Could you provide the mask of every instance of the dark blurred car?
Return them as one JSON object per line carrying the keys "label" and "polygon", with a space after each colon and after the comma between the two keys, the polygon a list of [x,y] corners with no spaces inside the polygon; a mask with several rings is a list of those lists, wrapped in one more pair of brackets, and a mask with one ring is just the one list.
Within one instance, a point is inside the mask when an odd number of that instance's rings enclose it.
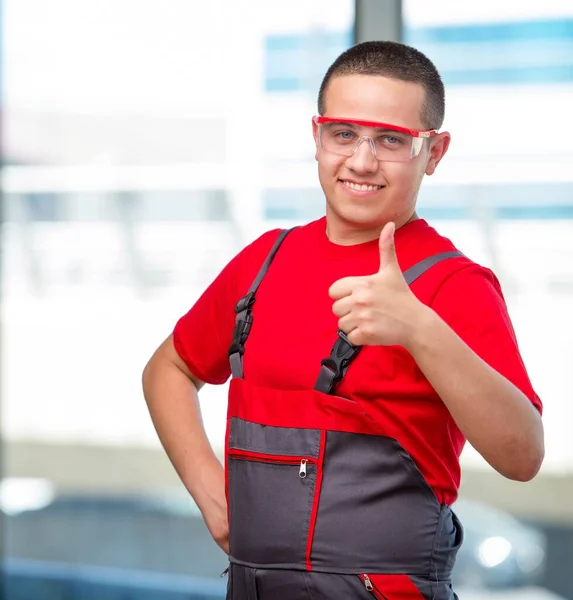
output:
{"label": "dark blurred car", "polygon": [[[160,497],[118,497],[44,496],[44,500],[34,507],[29,503],[19,511],[13,501],[6,517],[4,547],[6,556],[44,561],[132,569],[206,577],[218,577],[227,565],[227,557],[213,542],[194,503],[185,493]],[[546,558],[546,540],[541,532],[517,520],[509,514],[473,501],[459,500],[453,508],[465,527],[465,541],[459,553],[453,578],[456,586],[467,588],[513,588],[532,585],[542,579]]]}
{"label": "dark blurred car", "polygon": [[525,524],[506,512],[474,501],[459,500],[452,506],[464,526],[465,540],[459,552],[453,578],[456,586],[493,589],[531,586],[539,583],[543,577],[546,563],[546,539],[543,533],[531,526]]}

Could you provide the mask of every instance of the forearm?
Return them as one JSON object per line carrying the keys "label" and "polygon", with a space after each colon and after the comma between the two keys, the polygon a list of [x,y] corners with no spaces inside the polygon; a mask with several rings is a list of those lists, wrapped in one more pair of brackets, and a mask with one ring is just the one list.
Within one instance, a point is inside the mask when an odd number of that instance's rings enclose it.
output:
{"label": "forearm", "polygon": [[203,512],[205,506],[214,501],[219,504],[224,501],[224,471],[209,442],[202,421],[197,390],[192,380],[175,365],[164,359],[158,358],[150,361],[143,374],[143,384],[144,394],[152,420],[161,442],[178,475]]}
{"label": "forearm", "polygon": [[508,478],[519,480],[530,480],[540,468],[544,453],[543,430],[540,415],[525,395],[515,386],[486,363],[433,311],[424,307],[420,314],[408,348],[417,364],[446,406],[463,434],[474,447],[495,469]]}

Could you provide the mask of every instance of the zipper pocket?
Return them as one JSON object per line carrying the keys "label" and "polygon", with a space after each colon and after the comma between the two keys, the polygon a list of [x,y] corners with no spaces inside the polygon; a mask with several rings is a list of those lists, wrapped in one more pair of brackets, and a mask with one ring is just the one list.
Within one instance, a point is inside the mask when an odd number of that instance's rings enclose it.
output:
{"label": "zipper pocket", "polygon": [[305,456],[286,456],[280,455],[264,454],[234,449],[228,450],[228,456],[233,459],[244,460],[273,464],[296,465],[299,465],[299,477],[302,479],[306,478],[307,474],[307,464],[314,465],[316,466],[318,462],[316,458]]}
{"label": "zipper pocket", "polygon": [[375,586],[368,574],[361,574],[360,577],[364,584],[366,588],[366,590],[373,594],[376,599],[380,600],[388,600],[386,596]]}

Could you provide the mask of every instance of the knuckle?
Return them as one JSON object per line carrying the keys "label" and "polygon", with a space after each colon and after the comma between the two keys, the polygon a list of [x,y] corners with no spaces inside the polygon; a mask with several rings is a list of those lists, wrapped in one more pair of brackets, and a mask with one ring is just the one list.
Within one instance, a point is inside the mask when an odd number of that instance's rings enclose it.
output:
{"label": "knuckle", "polygon": [[364,307],[358,312],[357,319],[359,324],[361,328],[367,330],[371,323],[373,316],[372,310],[368,307]]}
{"label": "knuckle", "polygon": [[374,333],[374,325],[371,319],[367,319],[369,320],[366,320],[362,323],[360,328],[362,332],[365,336],[372,336]]}
{"label": "knuckle", "polygon": [[357,305],[362,306],[369,306],[372,301],[372,294],[368,288],[359,288],[355,294],[355,301]]}
{"label": "knuckle", "polygon": [[359,329],[355,329],[347,335],[348,339],[352,344],[357,345],[362,345],[362,342],[360,333]]}

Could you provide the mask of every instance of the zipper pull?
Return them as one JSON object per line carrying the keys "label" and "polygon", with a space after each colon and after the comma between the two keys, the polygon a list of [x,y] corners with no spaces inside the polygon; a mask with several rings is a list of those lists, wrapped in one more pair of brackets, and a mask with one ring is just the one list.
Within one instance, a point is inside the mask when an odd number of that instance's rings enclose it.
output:
{"label": "zipper pull", "polygon": [[363,576],[364,578],[364,582],[365,586],[368,591],[373,592],[373,586],[368,574],[364,574]]}
{"label": "zipper pull", "polygon": [[223,578],[227,576],[229,572],[229,567],[228,567],[221,573],[220,577]]}
{"label": "zipper pull", "polygon": [[307,474],[306,465],[308,461],[307,459],[302,459],[300,465],[299,476],[302,480],[303,479],[305,478]]}

